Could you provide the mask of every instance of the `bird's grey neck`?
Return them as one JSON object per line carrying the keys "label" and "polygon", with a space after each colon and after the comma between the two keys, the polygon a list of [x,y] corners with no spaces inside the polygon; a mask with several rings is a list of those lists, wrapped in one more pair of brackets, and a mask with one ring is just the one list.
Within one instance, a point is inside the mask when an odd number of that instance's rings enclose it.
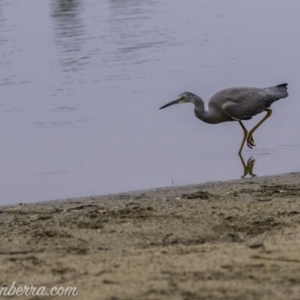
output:
{"label": "bird's grey neck", "polygon": [[199,97],[193,99],[193,102],[195,106],[194,110],[196,117],[200,119],[204,122],[212,124],[216,123],[214,119],[215,119],[215,117],[211,110],[206,111],[205,108],[203,100]]}

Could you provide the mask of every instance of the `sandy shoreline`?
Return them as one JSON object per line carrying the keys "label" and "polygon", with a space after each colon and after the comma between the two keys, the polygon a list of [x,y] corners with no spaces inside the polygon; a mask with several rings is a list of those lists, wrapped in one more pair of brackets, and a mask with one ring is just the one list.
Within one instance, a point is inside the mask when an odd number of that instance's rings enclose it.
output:
{"label": "sandy shoreline", "polygon": [[[0,251],[0,286],[10,286],[14,280],[17,285],[54,286],[76,286],[81,299],[268,299],[300,299],[300,172],[282,175],[170,188],[164,188],[96,197],[91,197],[0,207],[0,224],[2,240]],[[45,299],[45,297],[23,297],[17,299]],[[57,297],[62,300],[71,297]]]}

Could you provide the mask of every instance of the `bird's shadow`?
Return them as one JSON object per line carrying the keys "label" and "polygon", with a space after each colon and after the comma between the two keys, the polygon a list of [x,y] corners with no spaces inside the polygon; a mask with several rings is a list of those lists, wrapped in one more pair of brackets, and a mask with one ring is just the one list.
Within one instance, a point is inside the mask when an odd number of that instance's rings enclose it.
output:
{"label": "bird's shadow", "polygon": [[245,178],[248,174],[250,179],[251,178],[257,176],[257,175],[253,173],[254,163],[255,165],[255,159],[252,157],[249,158],[245,164],[245,162],[243,157],[240,153],[238,154],[242,164],[243,165],[244,173],[241,177],[241,178]]}

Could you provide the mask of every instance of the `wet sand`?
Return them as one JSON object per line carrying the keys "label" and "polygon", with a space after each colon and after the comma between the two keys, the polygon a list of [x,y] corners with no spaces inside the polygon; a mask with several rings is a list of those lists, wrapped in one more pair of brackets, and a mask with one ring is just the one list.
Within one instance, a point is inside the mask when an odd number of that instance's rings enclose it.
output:
{"label": "wet sand", "polygon": [[[51,286],[76,286],[79,293],[78,299],[269,299],[300,299],[300,173],[276,176],[209,183],[190,186],[167,188],[97,197],[91,197],[5,207],[0,208],[1,245],[0,250],[0,286],[10,286],[15,280],[17,285]],[[51,297],[20,297],[15,299],[52,299]],[[73,297],[53,297],[53,299],[71,299]]]}

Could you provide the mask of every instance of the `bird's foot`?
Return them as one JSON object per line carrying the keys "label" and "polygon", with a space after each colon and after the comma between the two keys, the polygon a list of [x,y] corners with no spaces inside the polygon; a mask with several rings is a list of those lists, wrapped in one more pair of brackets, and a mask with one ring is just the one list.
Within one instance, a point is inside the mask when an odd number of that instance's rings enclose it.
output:
{"label": "bird's foot", "polygon": [[250,132],[247,138],[247,146],[252,149],[254,146],[255,146],[253,137],[251,133]]}

